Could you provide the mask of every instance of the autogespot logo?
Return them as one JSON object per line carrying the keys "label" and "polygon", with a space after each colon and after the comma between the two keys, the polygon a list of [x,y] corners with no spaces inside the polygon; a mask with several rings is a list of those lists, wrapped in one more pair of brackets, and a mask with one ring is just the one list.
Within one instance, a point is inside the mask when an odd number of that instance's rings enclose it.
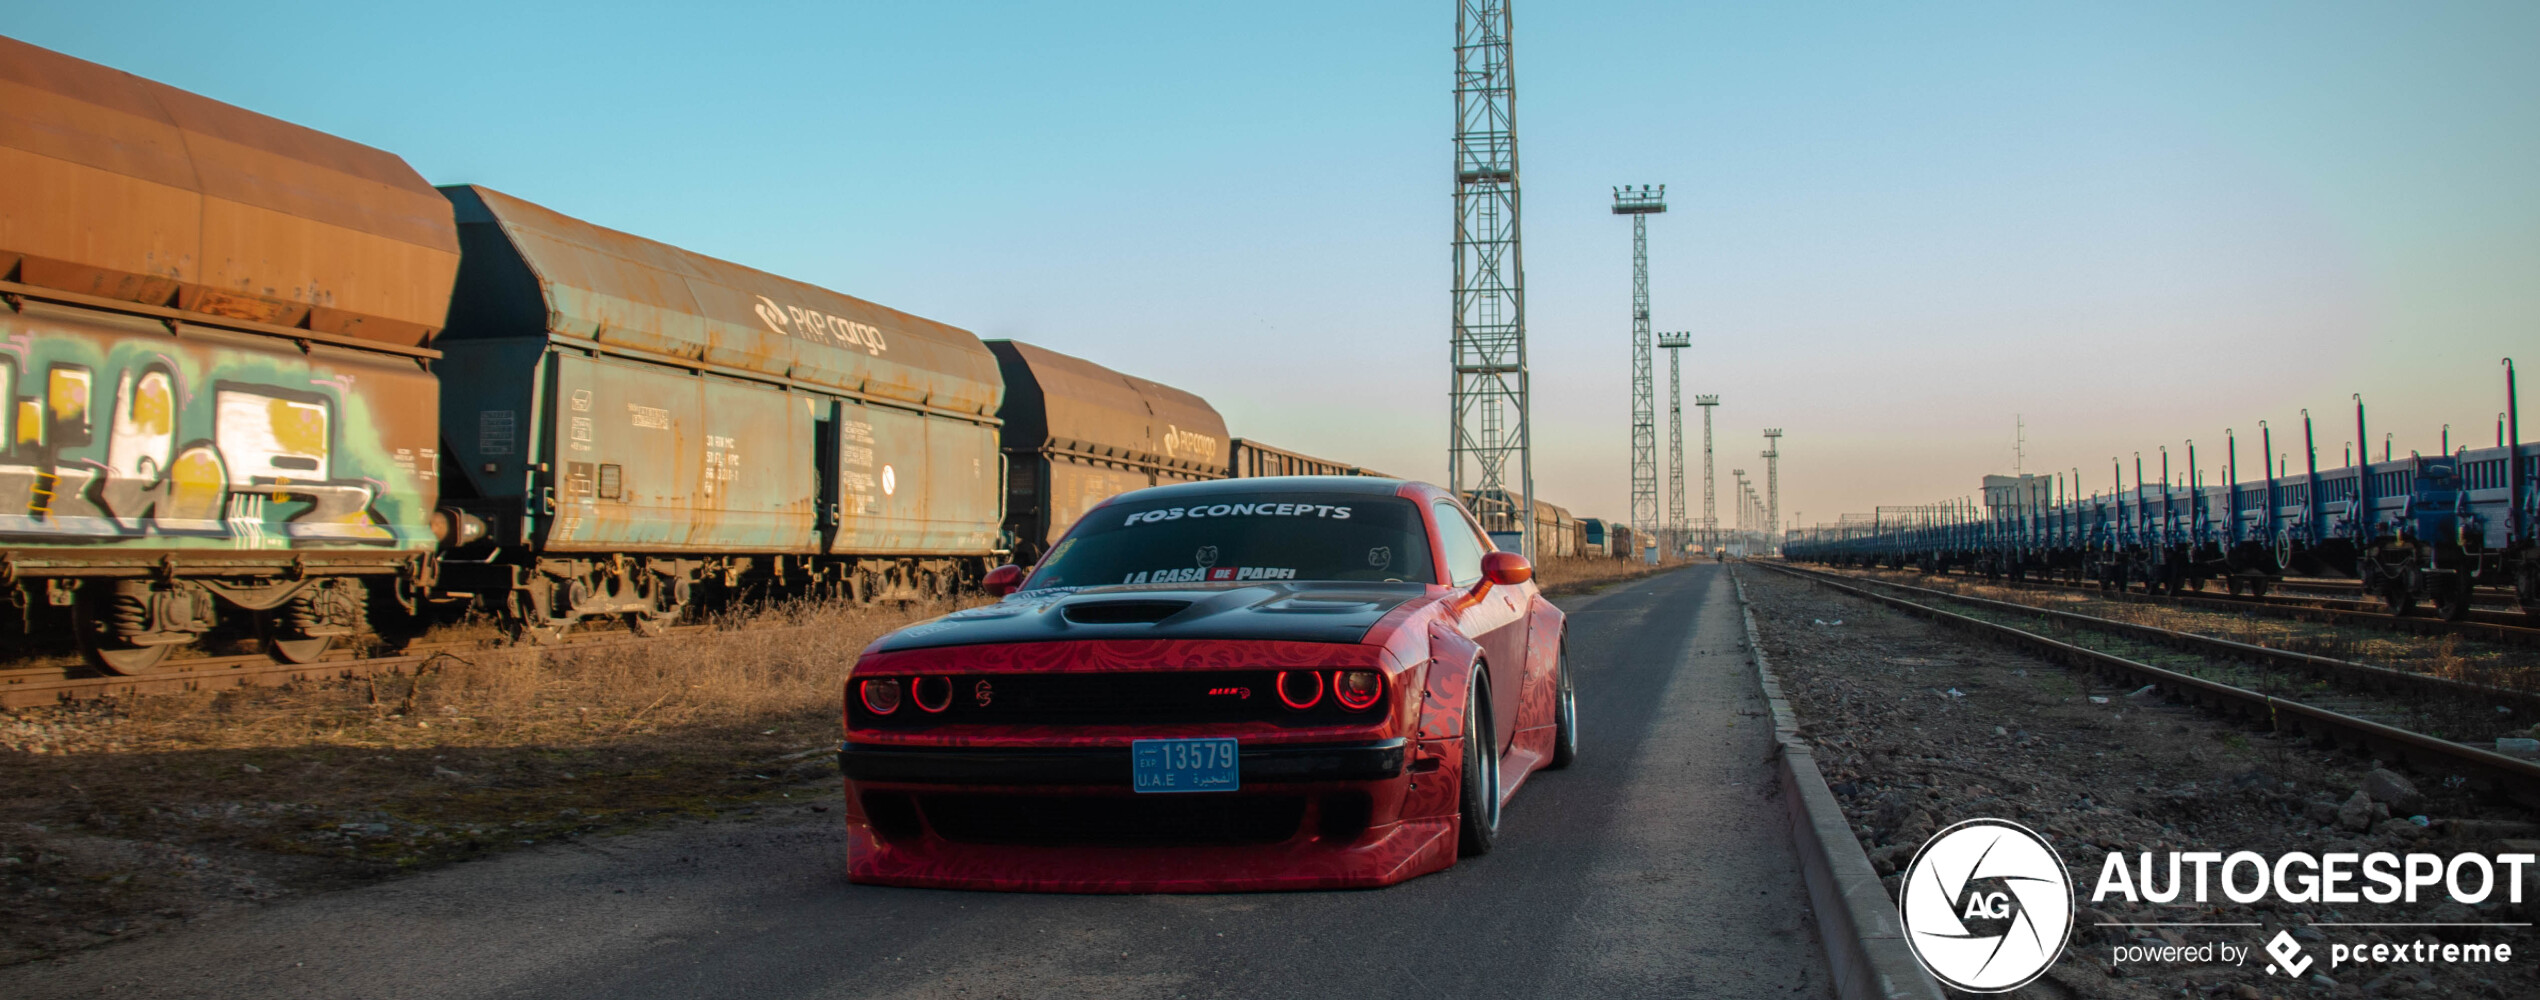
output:
{"label": "autogespot logo", "polygon": [[2007,820],[1981,818],[1961,822],[1941,830],[1918,851],[1906,871],[1899,907],[1910,947],[1923,966],[1946,985],[1966,992],[1999,993],[2020,989],[2045,972],[2063,952],[2073,925],[2073,889],[2068,873],[2049,843],[2025,827]]}

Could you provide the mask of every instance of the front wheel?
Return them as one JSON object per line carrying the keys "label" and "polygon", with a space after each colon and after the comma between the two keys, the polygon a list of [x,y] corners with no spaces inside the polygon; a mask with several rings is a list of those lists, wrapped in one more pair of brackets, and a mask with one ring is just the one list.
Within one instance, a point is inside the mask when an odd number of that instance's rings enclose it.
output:
{"label": "front wheel", "polygon": [[1487,854],[1494,846],[1500,816],[1499,761],[1482,667],[1477,663],[1474,668],[1475,678],[1467,700],[1463,730],[1464,753],[1459,800],[1459,856],[1472,857]]}
{"label": "front wheel", "polygon": [[1564,647],[1557,655],[1556,668],[1556,730],[1552,754],[1546,769],[1567,768],[1577,757],[1576,698]]}

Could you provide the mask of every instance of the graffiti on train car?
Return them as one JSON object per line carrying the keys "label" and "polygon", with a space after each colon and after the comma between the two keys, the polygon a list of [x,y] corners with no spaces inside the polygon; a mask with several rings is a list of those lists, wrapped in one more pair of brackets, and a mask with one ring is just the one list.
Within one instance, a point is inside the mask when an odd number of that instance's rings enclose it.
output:
{"label": "graffiti on train car", "polygon": [[431,449],[400,449],[378,461],[348,460],[346,401],[355,398],[356,373],[326,371],[296,359],[235,350],[164,349],[165,342],[54,334],[18,327],[0,341],[0,507],[0,533],[31,542],[81,543],[151,537],[158,543],[249,549],[288,548],[304,544],[397,545],[401,534],[378,507],[390,484],[360,471],[385,465],[414,479],[431,479],[439,458]]}

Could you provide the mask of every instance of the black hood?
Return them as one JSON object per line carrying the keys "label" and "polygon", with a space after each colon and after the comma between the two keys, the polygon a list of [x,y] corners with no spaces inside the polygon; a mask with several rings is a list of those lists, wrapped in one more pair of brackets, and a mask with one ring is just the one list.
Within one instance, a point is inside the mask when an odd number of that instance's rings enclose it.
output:
{"label": "black hood", "polygon": [[997,604],[961,611],[887,635],[871,648],[876,651],[1003,643],[1108,639],[1247,640],[1357,643],[1385,615],[1406,601],[1423,597],[1426,587],[1417,583],[1284,582],[1205,585],[1138,585],[1038,590],[1018,593]]}

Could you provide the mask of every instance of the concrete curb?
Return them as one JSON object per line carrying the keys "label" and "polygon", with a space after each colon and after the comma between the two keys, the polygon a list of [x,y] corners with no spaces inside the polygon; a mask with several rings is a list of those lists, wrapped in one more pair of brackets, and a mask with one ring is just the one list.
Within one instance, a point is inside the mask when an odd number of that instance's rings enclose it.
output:
{"label": "concrete curb", "polygon": [[1942,1000],[1942,989],[1911,954],[1895,906],[1851,830],[1850,823],[1815,762],[1811,745],[1799,734],[1800,725],[1763,653],[1742,579],[1732,570],[1749,650],[1773,718],[1777,745],[1777,772],[1789,818],[1792,837],[1840,997],[1844,1000]]}

